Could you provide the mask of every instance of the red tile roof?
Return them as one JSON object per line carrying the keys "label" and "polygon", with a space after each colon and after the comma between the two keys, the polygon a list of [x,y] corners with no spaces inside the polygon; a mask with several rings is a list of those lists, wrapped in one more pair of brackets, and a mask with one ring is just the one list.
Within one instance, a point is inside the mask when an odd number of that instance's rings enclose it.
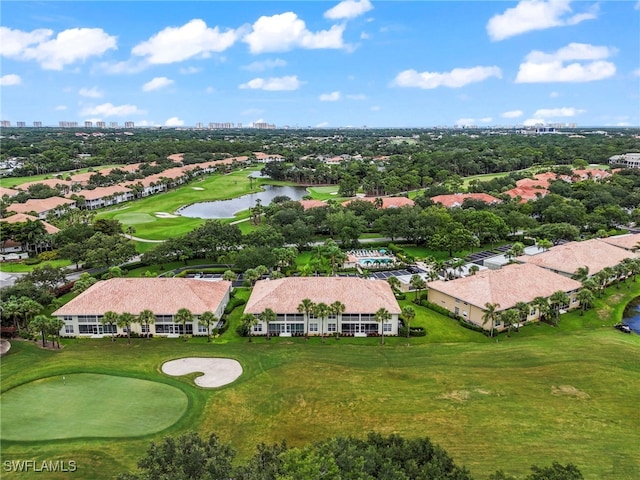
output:
{"label": "red tile roof", "polygon": [[[411,206],[416,205],[414,201],[406,197],[378,197],[382,199],[382,209],[391,208],[397,208],[405,206]],[[371,203],[375,203],[376,197],[358,197],[342,202],[342,206],[346,206],[353,201],[358,200],[366,201]]]}
{"label": "red tile roof", "polygon": [[434,203],[439,203],[448,208],[461,206],[465,199],[472,199],[482,201],[489,204],[501,202],[497,198],[485,193],[455,193],[457,194],[439,195],[430,198]]}
{"label": "red tile roof", "polygon": [[311,208],[324,207],[328,206],[326,203],[319,200],[302,200],[298,202],[302,205],[302,206],[304,210],[307,210]]}
{"label": "red tile roof", "polygon": [[581,283],[532,264],[509,264],[498,270],[484,270],[470,276],[450,281],[434,281],[427,284],[428,289],[438,291],[452,297],[484,309],[486,303],[496,303],[500,305],[499,311],[513,307],[517,302],[530,302],[539,296],[544,297],[549,297],[556,291],[560,290],[567,292],[581,288]]}
{"label": "red tile roof", "polygon": [[98,282],[51,314],[57,316],[90,315],[101,315],[108,311],[113,311],[120,314],[125,312],[136,314],[147,308],[157,315],[172,315],[182,308],[188,308],[195,316],[208,311],[215,312],[231,287],[231,282],[224,281],[214,282],[193,279],[171,278],[114,278]]}
{"label": "red tile roof", "polygon": [[82,196],[87,200],[94,200],[106,197],[107,196],[126,193],[133,191],[126,187],[118,185],[113,185],[115,186],[99,187],[91,190],[87,189],[76,192],[74,192],[75,195]]}
{"label": "red tile roof", "polygon": [[16,214],[0,219],[0,222],[15,223],[25,223],[29,221],[38,221],[42,223],[47,233],[52,234],[59,233],[60,229],[48,223],[41,220],[36,217],[22,213],[16,213]]}
{"label": "red tile roof", "polygon": [[277,313],[295,313],[301,301],[307,297],[315,303],[324,303],[328,305],[336,301],[342,302],[346,308],[345,313],[374,313],[380,308],[385,308],[391,313],[399,314],[401,310],[391,288],[387,282],[382,280],[372,280],[350,277],[292,277],[273,280],[261,280],[256,283],[245,308],[245,313],[259,314],[267,308],[271,308]]}
{"label": "red tile roof", "polygon": [[629,234],[613,236],[599,239],[602,241],[609,244],[622,248],[626,250],[636,250],[640,241],[640,232],[635,234]]}
{"label": "red tile roof", "polygon": [[21,213],[27,213],[31,212],[42,213],[52,210],[64,205],[70,205],[75,204],[76,201],[56,196],[44,199],[30,199],[25,203],[15,203],[8,206],[6,210]]}

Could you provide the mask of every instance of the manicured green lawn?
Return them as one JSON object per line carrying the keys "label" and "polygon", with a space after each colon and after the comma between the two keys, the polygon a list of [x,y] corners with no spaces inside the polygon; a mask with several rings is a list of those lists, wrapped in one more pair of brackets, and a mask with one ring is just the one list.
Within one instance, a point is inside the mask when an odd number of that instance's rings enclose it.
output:
{"label": "manicured green lawn", "polygon": [[105,165],[103,166],[89,167],[76,170],[54,173],[38,174],[38,175],[18,177],[9,177],[3,178],[3,186],[7,188],[13,188],[24,183],[59,177],[63,178],[69,175],[74,175],[88,172],[89,170],[96,171],[107,168],[114,168],[118,166],[124,166],[122,165]]}
{"label": "manicured green lawn", "polygon": [[[188,403],[188,396],[179,389],[162,383],[127,377],[79,373],[45,378],[19,386],[3,395],[0,436],[3,440],[36,441],[92,437],[115,437],[142,436],[161,431],[171,426],[185,413]],[[149,412],[163,413],[149,416]]]}
{"label": "manicured green lawn", "polygon": [[31,272],[34,268],[49,265],[53,267],[66,267],[72,264],[70,261],[65,259],[60,259],[58,260],[46,261],[33,265],[27,265],[22,262],[6,262],[0,263],[0,271],[12,273],[22,273]]}
{"label": "manicured green lawn", "polygon": [[[118,219],[126,226],[133,225],[135,229],[135,236],[147,239],[163,239],[183,235],[205,222],[203,219],[176,216],[172,218],[166,218],[161,214],[173,214],[178,209],[183,206],[198,202],[235,198],[248,193],[259,191],[261,184],[269,183],[278,184],[283,183],[260,179],[254,180],[252,189],[247,175],[252,171],[258,170],[259,166],[240,170],[227,175],[215,174],[195,181],[177,189],[130,202],[118,208],[98,213],[98,218]],[[242,215],[237,218],[246,218]]]}

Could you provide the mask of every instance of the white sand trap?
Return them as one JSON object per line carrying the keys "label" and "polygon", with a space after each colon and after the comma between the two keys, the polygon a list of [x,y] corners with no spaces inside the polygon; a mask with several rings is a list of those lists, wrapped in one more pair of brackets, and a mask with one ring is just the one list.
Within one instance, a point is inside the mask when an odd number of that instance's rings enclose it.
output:
{"label": "white sand trap", "polygon": [[155,215],[159,218],[177,218],[177,215],[172,214],[165,212],[155,212]]}
{"label": "white sand trap", "polygon": [[195,380],[196,385],[207,388],[213,388],[223,386],[232,382],[238,378],[243,372],[241,365],[238,361],[232,359],[216,358],[189,357],[165,362],[162,366],[162,371],[166,374],[173,376],[180,376],[200,371],[203,375],[196,377]]}
{"label": "white sand trap", "polygon": [[193,190],[204,190],[204,188],[200,187],[192,187]]}

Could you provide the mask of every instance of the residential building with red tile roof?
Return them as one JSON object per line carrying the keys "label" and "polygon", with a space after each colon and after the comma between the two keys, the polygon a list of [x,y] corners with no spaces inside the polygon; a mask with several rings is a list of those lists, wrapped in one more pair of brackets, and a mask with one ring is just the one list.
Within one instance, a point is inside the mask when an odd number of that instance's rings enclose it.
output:
{"label": "residential building with red tile roof", "polygon": [[299,202],[302,206],[304,210],[307,210],[313,208],[324,207],[328,207],[327,203],[324,202],[319,200],[315,200],[311,199],[312,200],[300,200]]}
{"label": "residential building with red tile roof", "polygon": [[439,203],[448,208],[459,207],[463,204],[464,200],[469,199],[481,201],[490,204],[500,203],[502,200],[485,193],[458,193],[452,194],[438,195],[430,198],[435,203]]}
{"label": "residential building with red tile roof", "polygon": [[634,251],[638,250],[640,242],[640,233],[635,233],[633,234],[625,234],[602,238],[600,240],[604,242],[624,249],[630,251]]}
{"label": "residential building with red tile roof", "polygon": [[73,182],[65,180],[52,178],[53,179],[45,179],[37,181],[27,182],[16,186],[16,188],[25,191],[31,186],[39,184],[48,186],[52,188],[56,188],[65,191],[70,191]]}
{"label": "residential building with red tile roof", "polygon": [[79,197],[84,197],[85,201],[84,208],[91,210],[101,208],[108,206],[114,205],[131,200],[135,198],[133,191],[127,187],[119,185],[113,185],[115,186],[97,187],[94,189],[86,189],[78,191],[69,195],[75,195]]}
{"label": "residential building with red tile roof", "polygon": [[0,218],[0,222],[4,222],[13,224],[16,223],[23,223],[37,221],[42,223],[45,229],[48,234],[54,234],[59,233],[60,229],[51,224],[40,219],[34,216],[22,213],[14,213],[16,214],[4,218]]}
{"label": "residential building with red tile roof", "polygon": [[[486,311],[486,304],[498,304],[497,311],[503,311],[514,307],[517,302],[531,303],[537,297],[547,298],[557,291],[561,290],[569,295],[571,301],[565,308],[576,308],[579,304],[576,298],[576,293],[582,286],[580,282],[532,264],[509,264],[498,270],[484,270],[473,275],[449,281],[438,280],[427,284],[429,302],[445,308],[451,312],[474,324],[490,331],[491,325],[487,324],[483,325],[483,316]],[[527,316],[526,321],[538,320],[539,312],[533,307]],[[493,326],[499,330],[504,330],[505,326],[499,323]]]}
{"label": "residential building with red tile roof", "polygon": [[536,200],[543,197],[547,195],[548,191],[544,189],[528,187],[516,187],[511,189],[504,192],[503,193],[509,196],[514,199],[519,198],[521,203],[525,203],[531,200]]}
{"label": "residential building with red tile roof", "polygon": [[583,169],[579,170],[574,170],[572,175],[573,179],[577,177],[578,180],[585,180],[589,179],[594,180],[601,180],[609,177],[612,175],[610,172],[600,169]]}
{"label": "residential building with red tile roof", "polygon": [[389,208],[398,208],[406,206],[412,206],[416,204],[413,200],[406,197],[358,197],[342,202],[342,206],[346,206],[350,203],[354,201],[359,200],[366,201],[375,204],[377,200],[383,202],[380,208],[384,209]]}
{"label": "residential building with red tile roof", "polygon": [[19,193],[21,192],[18,190],[8,188],[4,187],[0,187],[0,197],[8,196],[9,198],[13,197]]}
{"label": "residential building with red tile roof", "polygon": [[[63,336],[87,336],[118,333],[125,333],[119,328],[101,324],[105,312],[110,311],[120,314],[127,312],[136,315],[146,309],[151,310],[155,315],[155,323],[150,326],[150,333],[157,335],[184,334],[183,327],[175,318],[179,309],[186,308],[194,315],[193,321],[186,324],[186,334],[206,335],[206,330],[199,326],[197,318],[208,310],[221,319],[230,296],[231,282],[176,278],[114,278],[97,282],[88,289],[51,314],[63,320],[65,324],[60,333]],[[147,333],[140,324],[133,324],[131,330],[139,333]]]}
{"label": "residential building with red tile roof", "polygon": [[[392,317],[384,326],[385,335],[398,335],[398,319],[401,309],[388,282],[381,280],[373,280],[351,277],[292,277],[273,280],[261,280],[256,283],[244,311],[257,316],[269,307],[278,315],[276,321],[269,324],[270,334],[298,335],[307,334],[312,335],[333,334],[337,332],[348,335],[363,336],[367,334],[382,334],[382,327],[373,316],[378,309],[385,308]],[[314,304],[323,303],[330,305],[337,301],[345,305],[345,311],[337,316],[331,315],[325,319],[316,318],[311,314],[308,319],[304,312],[299,312],[298,308],[303,299],[310,299]],[[254,334],[267,334],[267,324],[261,321],[254,328]]]}
{"label": "residential building with red tile roof", "polygon": [[282,155],[260,152],[253,152],[257,162],[262,163],[267,163],[277,161],[277,162],[286,160],[285,159]]}
{"label": "residential building with red tile roof", "polygon": [[74,200],[64,198],[56,196],[44,199],[30,199],[23,203],[15,203],[8,206],[6,210],[18,213],[25,213],[29,214],[33,212],[41,219],[45,219],[50,212],[56,214],[64,208],[75,208],[76,204]]}
{"label": "residential building with red tile roof", "polygon": [[571,277],[580,268],[585,267],[589,268],[589,275],[593,275],[607,267],[613,267],[621,262],[626,258],[638,258],[639,255],[598,239],[591,239],[578,242],[570,242],[555,246],[544,252],[534,255],[525,255],[516,257],[515,261],[536,265],[565,276]]}

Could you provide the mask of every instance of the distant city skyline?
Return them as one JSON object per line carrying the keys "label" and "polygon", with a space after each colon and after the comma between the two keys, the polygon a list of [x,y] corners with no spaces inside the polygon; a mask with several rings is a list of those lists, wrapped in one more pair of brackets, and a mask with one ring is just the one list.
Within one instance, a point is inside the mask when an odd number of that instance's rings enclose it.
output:
{"label": "distant city skyline", "polygon": [[190,127],[217,125],[295,127],[414,128],[440,126],[507,126],[544,124],[611,127],[640,126],[640,1],[577,2],[568,0],[476,1],[389,1],[347,0],[340,2],[304,1],[101,2],[3,1],[0,52],[2,58],[0,118],[12,126],[96,125]]}

